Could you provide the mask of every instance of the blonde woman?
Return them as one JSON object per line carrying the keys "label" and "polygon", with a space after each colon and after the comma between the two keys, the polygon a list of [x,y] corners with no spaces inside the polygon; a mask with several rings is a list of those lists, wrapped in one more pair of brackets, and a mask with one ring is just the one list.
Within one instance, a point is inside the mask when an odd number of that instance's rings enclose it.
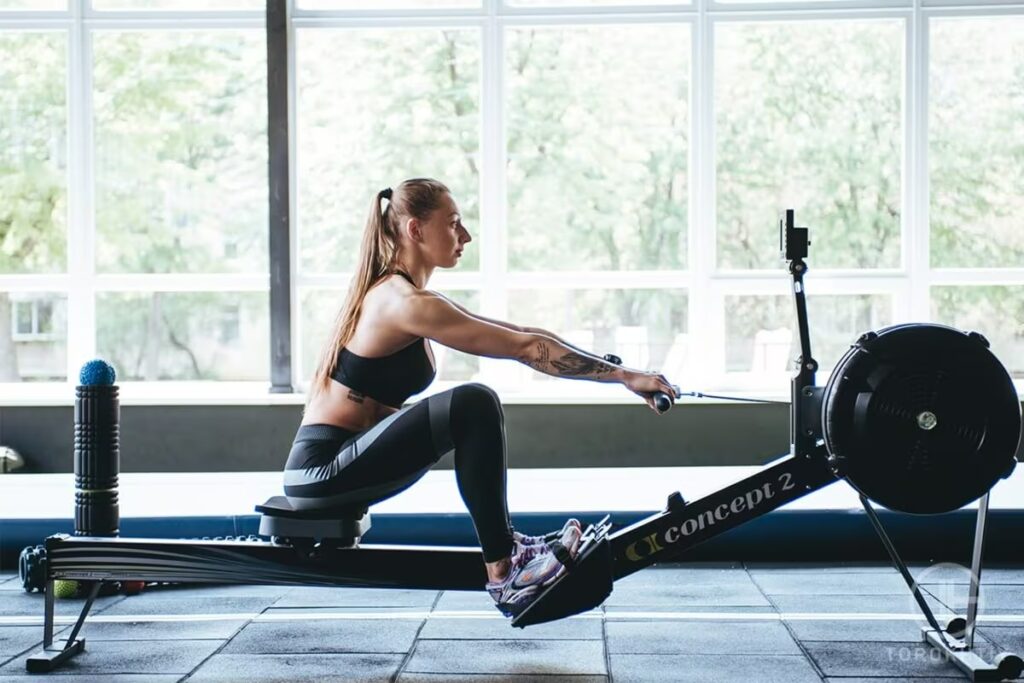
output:
{"label": "blonde woman", "polygon": [[[525,536],[512,529],[506,499],[506,448],[502,405],[496,393],[480,383],[467,383],[402,408],[407,398],[426,389],[436,374],[429,340],[474,355],[517,360],[551,376],[620,383],[644,398],[654,411],[653,394],[659,392],[675,395],[665,376],[616,366],[572,346],[550,332],[480,317],[426,287],[435,268],[454,268],[472,238],[463,223],[456,201],[445,185],[433,179],[411,179],[377,193],[372,202],[354,279],[317,366],[302,422],[285,467],[285,493],[295,508],[313,509],[379,502],[413,485],[448,451],[454,449],[456,481],[479,538],[488,578],[487,588],[501,611],[510,617],[522,611],[539,592],[567,570],[542,536]],[[580,544],[580,522],[570,518],[558,533],[548,534],[574,556]]]}

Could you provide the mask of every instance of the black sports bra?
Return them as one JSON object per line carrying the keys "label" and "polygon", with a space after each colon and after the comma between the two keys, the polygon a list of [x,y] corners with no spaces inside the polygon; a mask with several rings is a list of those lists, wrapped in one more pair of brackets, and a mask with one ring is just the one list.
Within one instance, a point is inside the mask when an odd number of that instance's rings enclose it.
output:
{"label": "black sports bra", "polygon": [[[381,403],[398,409],[409,397],[426,389],[433,380],[436,374],[426,350],[426,344],[424,338],[418,338],[404,348],[388,356],[368,358],[353,353],[345,348],[340,349],[332,379]],[[411,282],[411,278],[405,273],[397,272]]]}

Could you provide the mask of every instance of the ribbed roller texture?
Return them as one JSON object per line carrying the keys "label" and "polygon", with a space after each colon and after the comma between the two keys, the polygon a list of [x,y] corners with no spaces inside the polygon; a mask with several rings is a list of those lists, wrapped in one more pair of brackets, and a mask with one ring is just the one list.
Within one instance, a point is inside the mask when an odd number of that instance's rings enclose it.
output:
{"label": "ribbed roller texture", "polygon": [[118,482],[119,470],[119,404],[117,386],[104,386],[78,386],[76,391],[74,442],[74,467],[76,491],[75,510],[75,535],[100,536],[116,536],[119,528]]}

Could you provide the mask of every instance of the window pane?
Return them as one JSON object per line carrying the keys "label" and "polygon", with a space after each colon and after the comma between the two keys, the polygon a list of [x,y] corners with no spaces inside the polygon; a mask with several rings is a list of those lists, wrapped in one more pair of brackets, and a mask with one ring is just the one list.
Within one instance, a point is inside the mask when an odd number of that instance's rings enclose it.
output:
{"label": "window pane", "polygon": [[937,323],[949,325],[965,331],[977,331],[984,335],[991,345],[991,349],[1015,379],[1024,379],[1024,286],[1010,286],[932,287],[931,292],[932,319]]}
{"label": "window pane", "polygon": [[61,294],[22,292],[0,292],[0,382],[41,381],[64,381],[66,377],[67,349],[67,297]]}
{"label": "window pane", "polygon": [[97,265],[102,272],[265,272],[267,265],[267,170],[265,41],[263,31],[122,32],[95,32],[95,106]]}
{"label": "window pane", "polygon": [[[332,330],[338,314],[344,302],[345,293],[334,290],[305,290],[301,296],[301,320],[300,337],[302,341],[301,362],[303,384],[307,384],[315,372],[322,348]],[[470,381],[479,373],[479,357],[463,353],[446,347],[436,342],[431,342],[437,369],[437,381]],[[472,311],[477,311],[479,307],[479,294],[474,291],[443,291],[443,294]]]}
{"label": "window pane", "polygon": [[[355,270],[362,234],[372,200],[378,191],[410,177],[434,177],[447,184],[458,202],[466,224],[473,236],[479,239],[479,120],[480,40],[478,31],[422,29],[372,30],[299,29],[297,33],[298,185],[301,266],[305,272],[338,272]],[[469,245],[461,261],[461,269],[478,269],[478,243]]]}
{"label": "window pane", "polygon": [[0,99],[0,273],[39,273],[64,271],[66,266],[67,179],[66,175],[67,137],[66,79],[65,74],[66,38],[64,33],[0,32],[0,79],[3,95]]}
{"label": "window pane", "polygon": [[[191,292],[121,293],[102,293],[97,296],[97,353],[114,365],[120,380],[269,380],[269,330],[266,292],[225,292],[195,293]],[[220,340],[220,327],[225,309],[239,308],[240,334],[229,342]]]}
{"label": "window pane", "polygon": [[931,265],[943,267],[1020,267],[1024,260],[1024,231],[1021,220],[1024,215],[1024,103],[1024,16],[975,19],[932,19],[930,25],[929,134]]}
{"label": "window pane", "polygon": [[[726,343],[726,373],[749,373],[755,377],[759,376],[766,382],[776,381],[795,370],[794,362],[801,353],[793,296],[744,296],[725,297]],[[891,299],[888,295],[824,295],[808,296],[807,301],[812,355],[819,364],[820,372],[828,373],[853,342],[863,333],[891,324]]]}
{"label": "window pane", "polygon": [[15,321],[15,334],[19,336],[31,335],[33,332],[33,307],[31,301],[13,301],[15,313],[14,317]]}
{"label": "window pane", "polygon": [[264,10],[266,5],[266,0],[93,0],[93,8],[101,10],[144,10],[153,9],[173,11],[190,10]]}
{"label": "window pane", "polygon": [[[509,292],[509,319],[518,324],[545,329],[588,352],[600,356],[610,353],[618,355],[627,367],[657,369],[677,383],[683,376],[690,348],[687,330],[688,299],[686,290],[654,290],[632,289],[618,290],[547,289],[543,290],[518,290]],[[537,372],[521,364],[509,365],[512,382],[543,382],[560,379]]]}
{"label": "window pane", "polygon": [[67,10],[67,0],[0,0],[0,11],[9,10],[28,10],[32,11],[47,10]]}
{"label": "window pane", "polygon": [[799,222],[814,226],[814,263],[819,267],[879,268],[899,266],[900,252],[903,48],[903,22],[890,20],[780,23],[729,23],[716,26],[715,97],[718,266],[729,268],[776,268],[778,264],[777,214],[787,208],[795,208]]}
{"label": "window pane", "polygon": [[532,7],[564,7],[568,6],[579,7],[624,6],[641,5],[645,6],[654,5],[686,5],[690,3],[685,0],[509,0],[508,4],[513,6]]}
{"label": "window pane", "polygon": [[505,68],[508,97],[507,135],[509,267],[514,270],[685,268],[686,261],[690,38],[689,25],[668,23],[655,26],[604,26],[561,28],[509,28]]}
{"label": "window pane", "polygon": [[397,9],[428,9],[451,8],[471,8],[480,6],[480,0],[296,0],[296,6],[301,9],[312,10],[374,10]]}

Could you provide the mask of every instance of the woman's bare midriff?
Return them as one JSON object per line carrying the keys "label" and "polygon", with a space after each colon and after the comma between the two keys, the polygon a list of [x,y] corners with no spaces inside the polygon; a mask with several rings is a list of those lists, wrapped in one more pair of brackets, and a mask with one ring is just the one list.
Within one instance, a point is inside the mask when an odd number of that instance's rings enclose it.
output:
{"label": "woman's bare midriff", "polygon": [[[327,390],[314,397],[306,407],[301,424],[331,424],[350,431],[364,431],[400,409],[379,402],[332,379]],[[364,357],[375,357],[391,355],[415,340],[397,331],[379,311],[387,310],[388,299],[400,295],[396,288],[408,286],[401,277],[393,276],[385,279],[368,292],[364,300],[362,316],[347,347],[351,352]],[[432,366],[436,364],[428,343],[424,339]]]}

